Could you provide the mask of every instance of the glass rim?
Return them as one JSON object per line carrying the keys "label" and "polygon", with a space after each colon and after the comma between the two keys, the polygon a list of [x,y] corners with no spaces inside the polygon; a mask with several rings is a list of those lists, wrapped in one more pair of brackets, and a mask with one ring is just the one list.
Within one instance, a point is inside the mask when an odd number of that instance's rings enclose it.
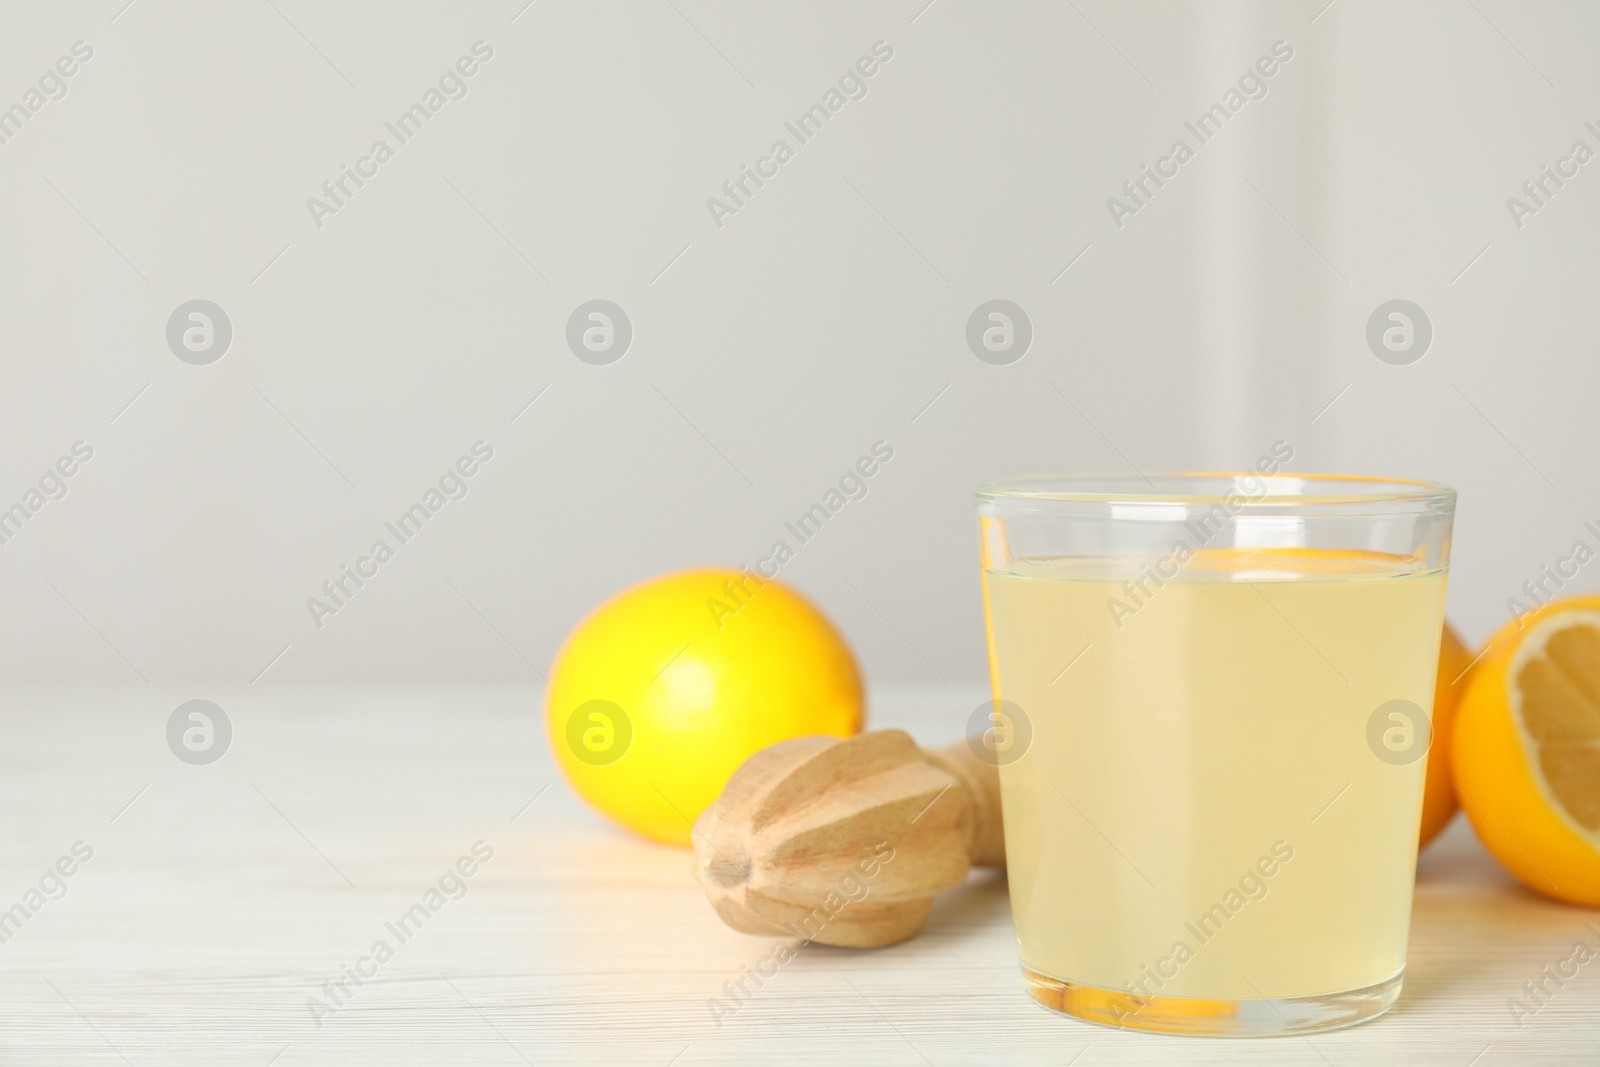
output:
{"label": "glass rim", "polygon": [[[979,487],[974,493],[981,503],[1053,502],[1098,505],[1176,505],[1284,508],[1333,507],[1341,511],[1373,505],[1404,509],[1409,505],[1423,511],[1454,511],[1457,490],[1439,482],[1387,477],[1279,471],[1275,473],[1245,470],[1163,472],[1149,475],[1113,473],[1021,476],[999,479]],[[1261,491],[1241,491],[1240,483],[1257,485]]]}

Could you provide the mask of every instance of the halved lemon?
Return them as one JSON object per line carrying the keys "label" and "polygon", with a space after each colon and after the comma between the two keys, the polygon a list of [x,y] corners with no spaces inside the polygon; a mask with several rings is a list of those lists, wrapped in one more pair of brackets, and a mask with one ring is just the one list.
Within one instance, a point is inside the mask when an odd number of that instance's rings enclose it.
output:
{"label": "halved lemon", "polygon": [[1453,750],[1457,793],[1484,846],[1513,874],[1531,889],[1563,901],[1600,907],[1600,597],[1590,596],[1554,601],[1504,627],[1490,643],[1488,652],[1475,669],[1458,713]]}

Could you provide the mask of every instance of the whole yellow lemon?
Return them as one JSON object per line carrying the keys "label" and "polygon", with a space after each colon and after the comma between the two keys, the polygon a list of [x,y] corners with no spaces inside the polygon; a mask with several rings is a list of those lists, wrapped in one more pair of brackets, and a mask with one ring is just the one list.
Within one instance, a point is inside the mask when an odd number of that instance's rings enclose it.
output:
{"label": "whole yellow lemon", "polygon": [[689,845],[692,824],[746,759],[773,743],[804,735],[850,736],[860,731],[863,719],[863,686],[851,652],[831,623],[807,600],[783,584],[734,570],[704,569],[666,575],[628,589],[599,606],[574,629],[557,655],[545,696],[547,736],[558,765],[575,791],[608,818],[655,841]]}
{"label": "whole yellow lemon", "polygon": [[1446,622],[1442,636],[1432,717],[1432,738],[1427,757],[1424,797],[1419,836],[1419,847],[1425,847],[1451,822],[1458,809],[1453,770],[1453,744],[1454,726],[1458,705],[1469,684],[1473,655],[1450,625]]}

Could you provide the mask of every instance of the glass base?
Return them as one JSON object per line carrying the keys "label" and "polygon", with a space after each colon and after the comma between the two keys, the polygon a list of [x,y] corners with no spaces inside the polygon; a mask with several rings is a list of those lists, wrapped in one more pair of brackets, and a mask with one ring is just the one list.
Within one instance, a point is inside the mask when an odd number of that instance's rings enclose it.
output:
{"label": "glass base", "polygon": [[1110,1027],[1195,1036],[1224,1037],[1265,1037],[1301,1034],[1352,1026],[1380,1016],[1396,1002],[1402,985],[1403,969],[1383,982],[1357,989],[1305,997],[1240,1000],[1144,996],[1082,985],[1053,978],[1023,966],[1024,981],[1029,994],[1044,1007],[1085,1021]]}

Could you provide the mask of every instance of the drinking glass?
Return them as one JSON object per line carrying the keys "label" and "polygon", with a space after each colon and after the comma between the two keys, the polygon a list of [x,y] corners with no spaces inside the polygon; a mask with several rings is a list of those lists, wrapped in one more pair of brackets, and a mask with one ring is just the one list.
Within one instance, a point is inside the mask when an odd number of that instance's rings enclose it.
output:
{"label": "drinking glass", "polygon": [[1393,1005],[1402,983],[1455,492],[1423,481],[1280,474],[1269,458],[1254,472],[1026,478],[999,482],[977,492],[985,611],[1011,904],[1025,986],[1045,1006],[1096,1023],[1189,1035],[1260,1036],[1327,1029],[1371,1019]]}

